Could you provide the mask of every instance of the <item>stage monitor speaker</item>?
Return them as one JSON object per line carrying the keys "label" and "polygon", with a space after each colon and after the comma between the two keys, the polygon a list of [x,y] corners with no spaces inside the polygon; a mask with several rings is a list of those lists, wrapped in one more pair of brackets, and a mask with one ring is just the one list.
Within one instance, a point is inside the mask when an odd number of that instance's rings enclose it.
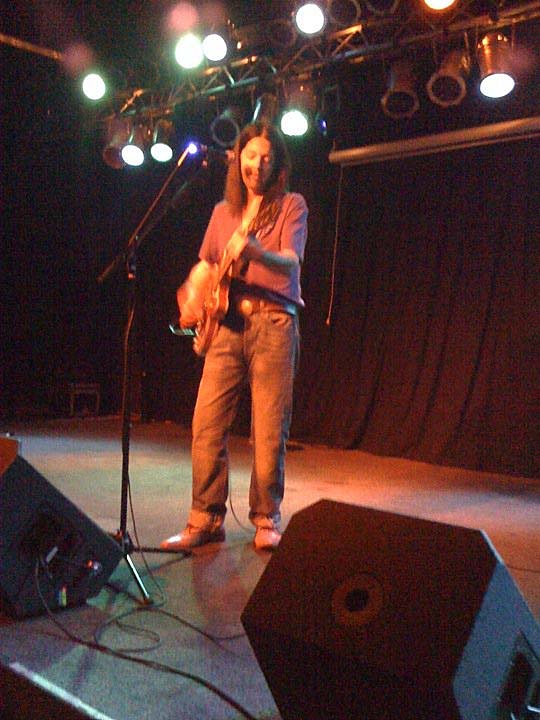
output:
{"label": "stage monitor speaker", "polygon": [[0,652],[0,719],[5,720],[48,720],[59,718],[63,720],[113,720],[98,710],[90,706],[74,695],[53,683],[46,678],[18,663],[5,661]]}
{"label": "stage monitor speaker", "polygon": [[283,720],[530,720],[539,717],[540,693],[540,628],[487,536],[480,531],[327,500],[322,500],[294,515],[242,613],[242,622]]}
{"label": "stage monitor speaker", "polygon": [[56,489],[38,472],[18,454],[16,440],[0,438],[0,591],[0,607],[6,614],[19,618],[42,614],[48,608],[52,610],[78,605],[97,595],[121,559],[122,555],[119,545]]}

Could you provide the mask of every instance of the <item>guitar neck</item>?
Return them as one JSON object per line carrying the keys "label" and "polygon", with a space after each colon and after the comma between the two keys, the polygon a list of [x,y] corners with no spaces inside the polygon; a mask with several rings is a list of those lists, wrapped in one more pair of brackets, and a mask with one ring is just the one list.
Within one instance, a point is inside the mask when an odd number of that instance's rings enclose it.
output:
{"label": "guitar neck", "polygon": [[222,255],[219,265],[217,278],[214,287],[219,286],[229,271],[235,259],[228,254],[226,247]]}
{"label": "guitar neck", "polygon": [[[230,269],[235,260],[236,259],[229,254],[227,243],[223,251],[219,262],[217,278],[214,287],[219,286]],[[244,241],[242,248],[242,251],[246,246],[248,241],[246,233],[243,237]],[[247,233],[247,226],[242,230]]]}

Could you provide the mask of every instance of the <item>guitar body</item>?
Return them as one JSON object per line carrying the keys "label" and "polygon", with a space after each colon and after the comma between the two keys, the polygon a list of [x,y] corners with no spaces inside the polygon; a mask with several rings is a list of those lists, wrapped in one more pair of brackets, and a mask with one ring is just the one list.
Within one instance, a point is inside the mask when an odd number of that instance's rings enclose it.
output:
{"label": "guitar body", "polygon": [[[189,335],[194,336],[193,345],[194,352],[200,357],[204,357],[217,333],[220,324],[229,309],[229,292],[231,280],[231,274],[234,258],[228,251],[226,246],[217,268],[217,273],[211,286],[206,292],[203,290],[198,292],[194,282],[190,283],[189,279],[178,291],[177,298],[192,296],[198,309],[197,314],[198,320],[194,328],[189,327],[185,329],[175,323],[170,323],[169,327],[175,335]],[[247,236],[243,236],[243,248],[247,243]],[[179,306],[182,313],[182,302],[187,302],[179,299]],[[242,248],[238,248],[236,255],[241,252]]]}
{"label": "guitar body", "polygon": [[202,309],[203,313],[201,318],[197,323],[193,345],[194,352],[199,356],[204,357],[217,333],[220,324],[227,312],[229,307],[229,299],[230,277],[227,272],[224,277],[213,287],[203,302]]}

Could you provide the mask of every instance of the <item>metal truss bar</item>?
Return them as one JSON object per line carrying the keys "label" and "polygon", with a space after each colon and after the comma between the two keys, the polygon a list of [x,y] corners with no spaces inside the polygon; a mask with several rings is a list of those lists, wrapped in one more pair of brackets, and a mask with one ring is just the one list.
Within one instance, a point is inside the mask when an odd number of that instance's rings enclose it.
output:
{"label": "metal truss bar", "polygon": [[528,118],[524,118],[469,128],[421,137],[340,150],[329,152],[329,162],[345,167],[406,158],[464,149],[510,141],[527,140],[540,137],[540,116],[533,116]]}
{"label": "metal truss bar", "polygon": [[20,39],[18,38],[0,33],[0,42],[11,46],[20,49],[50,58],[60,62],[64,60],[64,56],[61,52],[40,46],[34,44]]}
{"label": "metal truss bar", "polygon": [[[499,12],[499,17],[495,18],[487,14],[460,19],[443,26],[433,26],[425,32],[416,32],[411,22],[403,21],[401,37],[391,36],[383,42],[370,43],[366,35],[372,30],[384,30],[399,27],[397,18],[370,18],[349,28],[341,30],[316,42],[310,41],[290,54],[272,58],[272,65],[266,56],[248,56],[224,66],[208,68],[198,77],[192,78],[189,92],[181,85],[172,93],[176,106],[192,100],[198,96],[209,96],[236,89],[250,88],[269,76],[261,71],[266,63],[266,69],[271,68],[271,80],[278,82],[284,80],[289,76],[303,75],[332,65],[391,55],[410,46],[428,45],[438,40],[445,42],[471,31],[479,33],[501,29],[540,18],[540,0],[534,0],[529,3],[511,8],[502,8]],[[234,73],[238,70],[247,70],[235,80]],[[204,84],[203,79],[212,77],[212,82]]]}

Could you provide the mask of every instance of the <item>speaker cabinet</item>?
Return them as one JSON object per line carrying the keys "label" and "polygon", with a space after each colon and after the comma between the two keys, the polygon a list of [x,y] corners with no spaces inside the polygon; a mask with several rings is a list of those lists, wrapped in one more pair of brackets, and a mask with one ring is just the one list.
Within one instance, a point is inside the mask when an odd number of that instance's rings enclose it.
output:
{"label": "speaker cabinet", "polygon": [[102,713],[89,706],[82,701],[38,674],[33,672],[19,663],[15,662],[9,664],[4,662],[0,653],[0,719],[5,720],[20,720],[30,718],[34,720],[50,720],[55,717],[64,720],[113,720]]}
{"label": "speaker cabinet", "polygon": [[65,497],[16,452],[16,441],[8,439],[0,439],[0,465],[2,472],[0,479],[0,607],[7,614],[19,618],[41,614],[47,607],[52,610],[82,604],[87,598],[97,595],[122,557],[119,545]]}
{"label": "speaker cabinet", "polygon": [[488,538],[480,531],[326,500],[322,500],[293,516],[278,548],[265,569],[242,614],[242,621],[257,659],[284,720],[481,720],[526,719],[535,717],[527,708],[540,703],[540,628]]}

